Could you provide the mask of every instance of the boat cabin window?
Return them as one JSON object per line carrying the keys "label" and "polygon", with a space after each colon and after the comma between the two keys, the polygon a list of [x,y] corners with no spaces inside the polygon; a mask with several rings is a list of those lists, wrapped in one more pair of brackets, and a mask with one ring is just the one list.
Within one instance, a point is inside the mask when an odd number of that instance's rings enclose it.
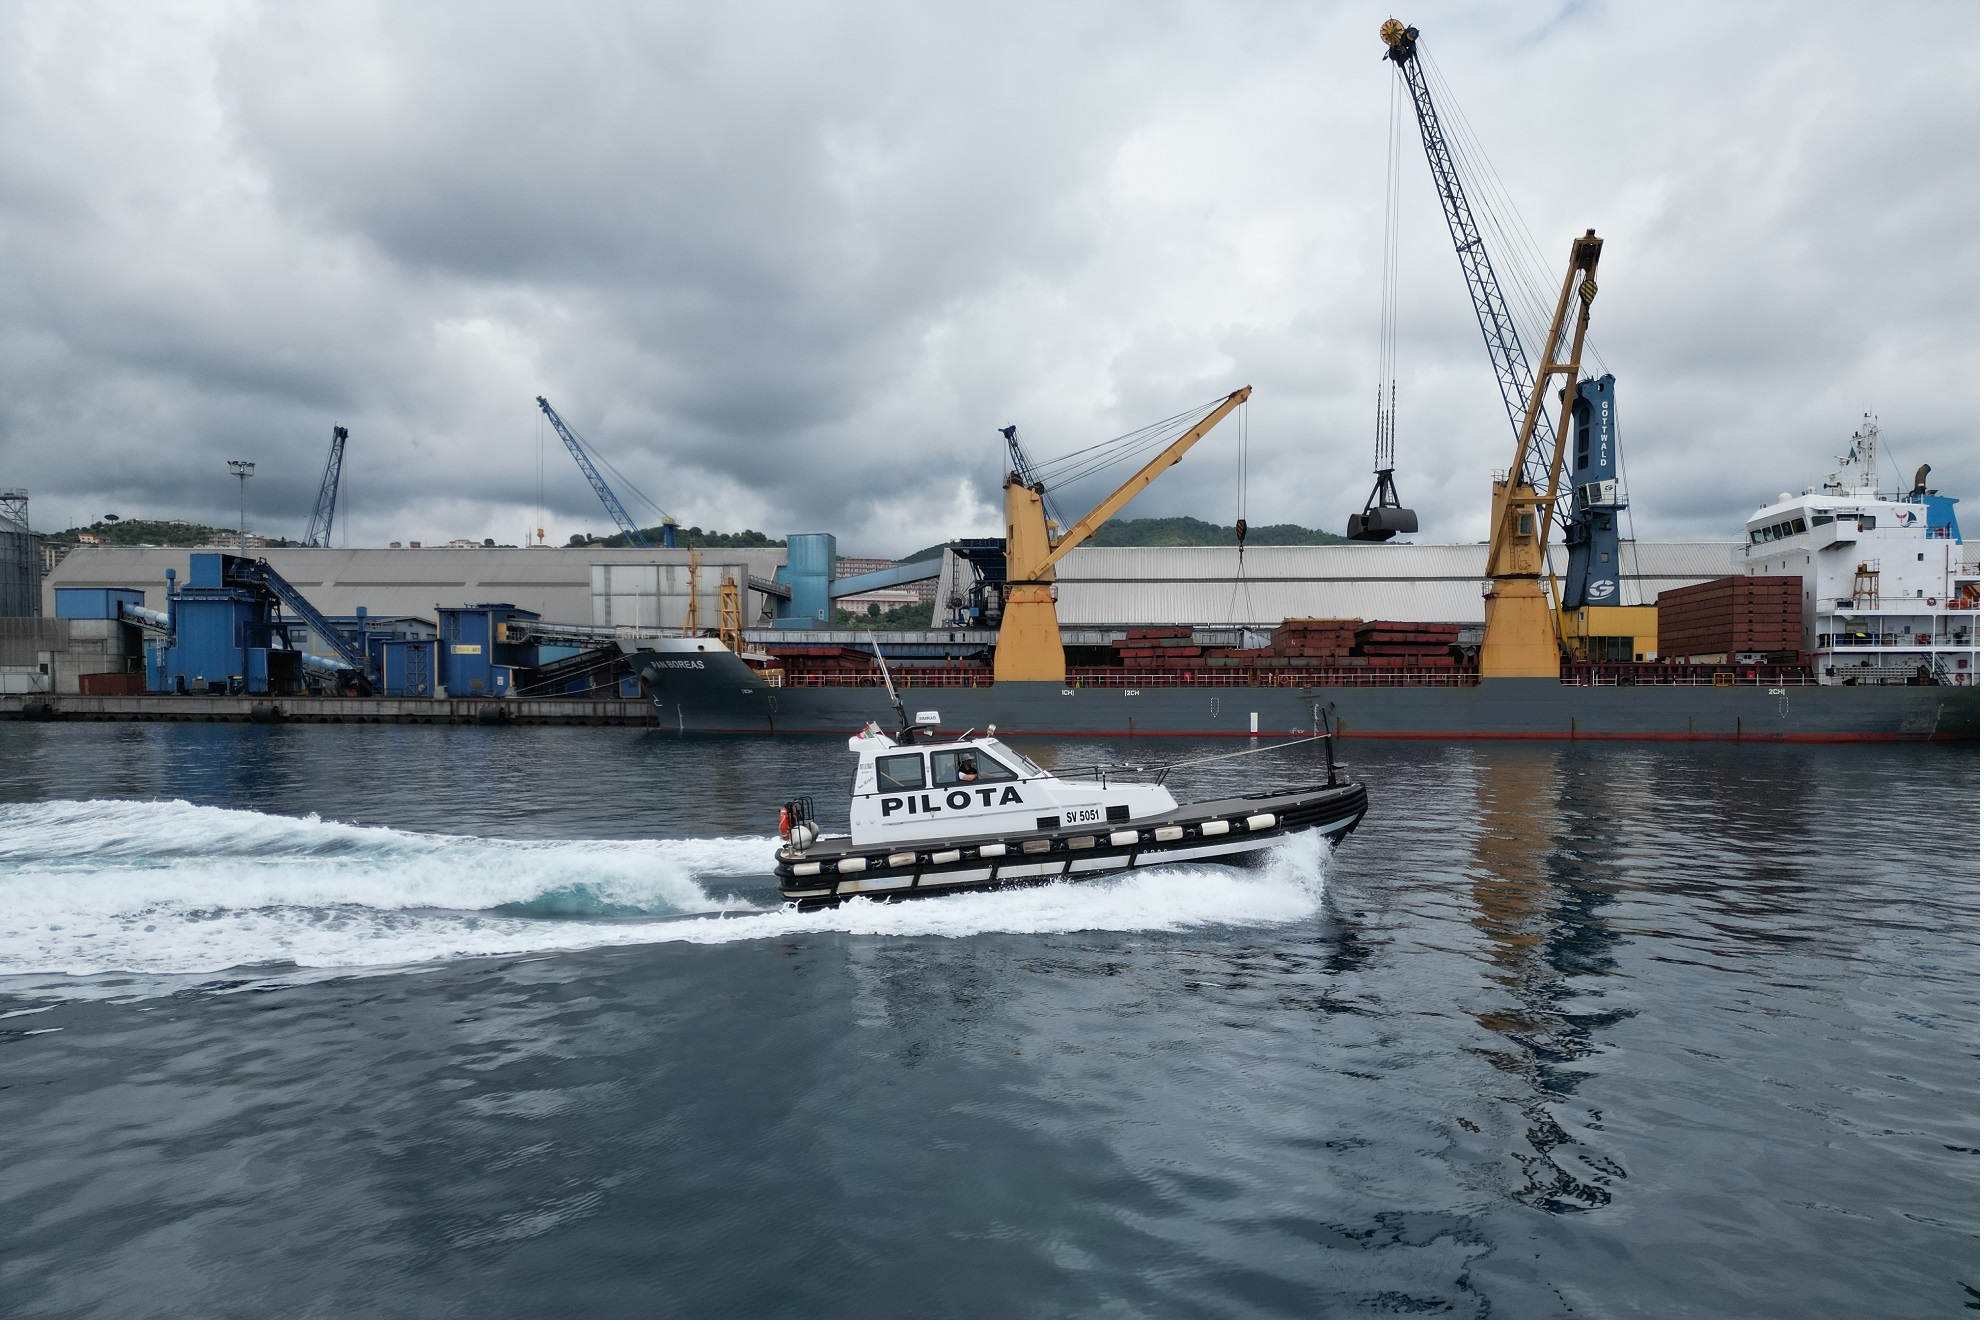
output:
{"label": "boat cabin window", "polygon": [[1050,775],[1041,768],[1023,755],[998,741],[989,741],[989,747],[996,751],[1000,761],[1007,765],[1018,768],[1022,777],[1041,777]]}
{"label": "boat cabin window", "polygon": [[923,755],[918,753],[882,756],[875,760],[878,792],[884,792],[922,789],[925,785]]}
{"label": "boat cabin window", "polygon": [[1834,518],[1831,514],[1814,513],[1811,519],[1811,524],[1815,527],[1832,523]]}
{"label": "boat cabin window", "polygon": [[942,787],[961,784],[1004,782],[1017,780],[1017,774],[981,749],[933,751],[930,756],[933,786]]}

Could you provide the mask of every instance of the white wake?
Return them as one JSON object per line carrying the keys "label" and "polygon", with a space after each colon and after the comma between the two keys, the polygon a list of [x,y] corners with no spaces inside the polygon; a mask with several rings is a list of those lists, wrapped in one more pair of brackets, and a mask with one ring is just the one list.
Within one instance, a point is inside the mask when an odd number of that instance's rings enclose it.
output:
{"label": "white wake", "polygon": [[976,934],[1178,930],[1197,926],[1279,924],[1314,913],[1327,850],[1317,835],[1287,839],[1257,869],[1181,866],[1026,889],[884,903],[865,899],[805,915],[778,905],[769,874],[775,838],[748,837],[629,840],[512,840],[420,833],[169,802],[103,800],[0,806],[0,975],[200,974],[271,965],[322,971],[398,967],[452,959],[670,942],[723,943],[817,932],[964,937]]}

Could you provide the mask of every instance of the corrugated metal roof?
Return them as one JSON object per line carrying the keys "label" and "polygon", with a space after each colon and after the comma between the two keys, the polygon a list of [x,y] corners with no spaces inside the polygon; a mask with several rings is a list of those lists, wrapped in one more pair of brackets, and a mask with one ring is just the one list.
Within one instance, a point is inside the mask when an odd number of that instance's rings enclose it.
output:
{"label": "corrugated metal roof", "polygon": [[[589,623],[593,616],[591,567],[595,565],[686,565],[688,549],[516,548],[328,549],[272,548],[254,550],[321,610],[333,615],[349,615],[362,605],[372,614],[431,617],[436,606],[505,601],[560,623]],[[166,568],[174,569],[184,584],[192,552],[229,549],[139,548],[77,548],[44,580],[44,610],[52,615],[55,587],[130,587],[144,590],[151,605],[164,603]],[[784,562],[784,549],[709,548],[700,553],[712,571],[718,564],[749,565],[752,573],[766,579]],[[752,593],[746,617],[753,620],[760,595]]]}
{"label": "corrugated metal roof", "polygon": [[[1290,617],[1396,619],[1471,623],[1483,621],[1482,585],[1486,544],[1355,544],[1249,548],[1243,562],[1235,548],[1081,548],[1069,554],[1057,567],[1060,621],[1072,626],[1190,623],[1213,625],[1270,625]],[[1628,605],[1650,605],[1661,590],[1735,574],[1736,543],[1628,543],[1622,551]],[[1561,574],[1565,552],[1554,546],[1551,561]]]}
{"label": "corrugated metal roof", "polygon": [[[1247,550],[1243,581],[1235,548],[1079,548],[1058,565],[1060,620],[1070,627],[1160,624],[1272,625],[1288,617],[1350,617],[1479,623],[1482,619],[1481,583],[1486,544],[1353,545],[1258,547]],[[436,605],[507,601],[558,622],[585,623],[594,619],[591,566],[597,565],[683,565],[687,549],[273,549],[256,552],[328,614],[348,615],[361,605],[377,615],[431,616]],[[148,603],[162,604],[168,566],[184,580],[192,548],[78,548],[43,581],[44,610],[50,614],[56,587],[130,587],[146,590]],[[1638,543],[1621,552],[1629,602],[1651,603],[1659,591],[1735,573],[1736,545],[1720,543]],[[752,573],[767,579],[784,561],[784,549],[705,549],[708,564],[750,565]],[[746,621],[757,621],[761,596],[752,592]],[[1552,556],[1561,571],[1561,547]]]}

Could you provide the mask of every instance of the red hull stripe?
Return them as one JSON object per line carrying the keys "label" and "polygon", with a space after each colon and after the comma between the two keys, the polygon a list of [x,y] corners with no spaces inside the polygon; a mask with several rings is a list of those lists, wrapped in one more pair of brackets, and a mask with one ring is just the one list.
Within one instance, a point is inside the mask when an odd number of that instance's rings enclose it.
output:
{"label": "red hull stripe", "polygon": [[[1971,738],[1954,733],[1926,734],[1874,733],[1673,733],[1505,732],[1386,732],[1356,731],[1341,733],[1337,738],[1347,740],[1403,740],[1459,742],[1511,740],[1580,742],[1593,741],[1632,742],[1636,741],[1813,744],[1935,742],[1957,741]],[[1233,739],[1275,738],[1280,732],[1188,731],[1070,730],[1001,728],[1001,737],[1026,738],[1156,738]],[[695,734],[736,735],[845,735],[840,731],[768,730],[763,727],[741,728],[699,728]]]}

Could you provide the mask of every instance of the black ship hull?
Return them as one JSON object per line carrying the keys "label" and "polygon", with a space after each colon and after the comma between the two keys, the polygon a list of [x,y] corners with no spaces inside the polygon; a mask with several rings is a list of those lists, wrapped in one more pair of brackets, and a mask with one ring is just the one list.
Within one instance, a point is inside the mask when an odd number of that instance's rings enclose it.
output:
{"label": "black ship hull", "polygon": [[[1524,739],[1773,741],[1810,742],[1978,740],[1979,694],[1976,686],[1712,685],[1591,686],[1544,680],[1491,680],[1450,685],[1186,686],[1127,689],[1010,681],[981,687],[922,687],[910,671],[897,675],[908,710],[937,709],[948,727],[997,728],[1001,736],[1104,737],[1164,736],[1239,737],[1314,733],[1329,712],[1340,737],[1443,740]],[[774,687],[730,653],[711,651],[692,660],[638,653],[631,660],[650,697],[660,728],[686,733],[749,735],[849,735],[871,720],[891,721],[893,710],[882,687]]]}

